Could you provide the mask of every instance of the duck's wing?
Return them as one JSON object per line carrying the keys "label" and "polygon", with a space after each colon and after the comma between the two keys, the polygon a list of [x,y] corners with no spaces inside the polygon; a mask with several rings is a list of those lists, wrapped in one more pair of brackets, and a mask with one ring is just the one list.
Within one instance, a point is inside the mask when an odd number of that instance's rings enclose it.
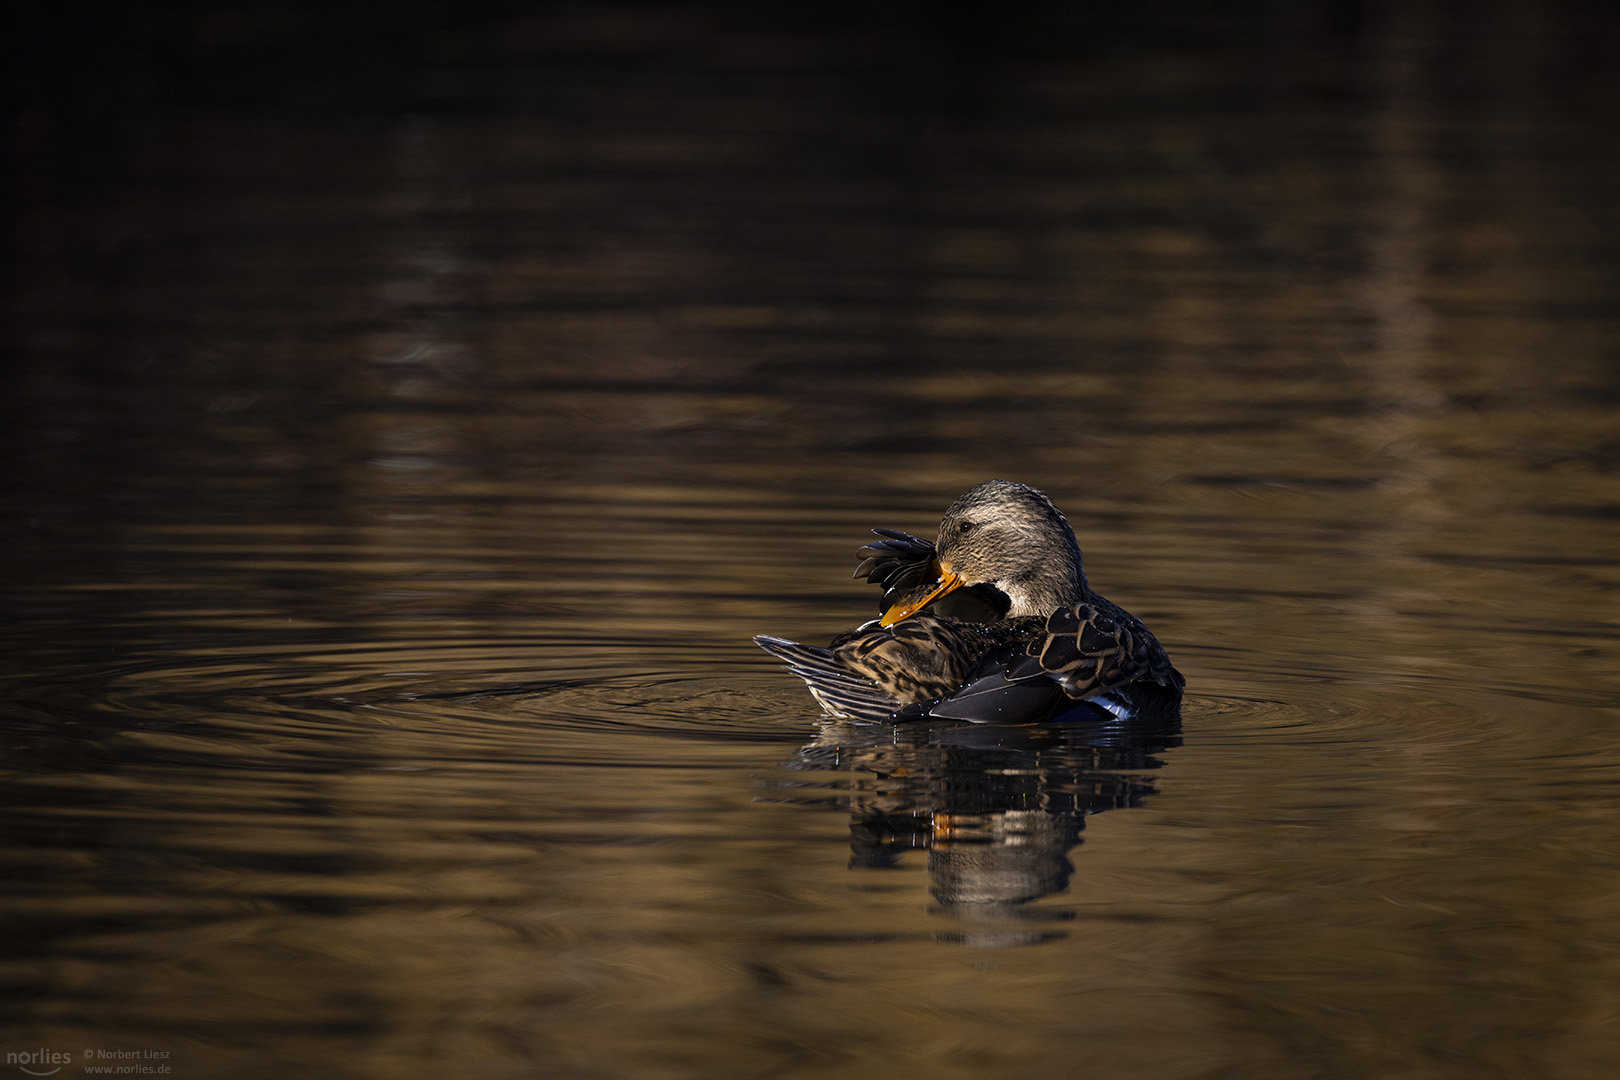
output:
{"label": "duck's wing", "polygon": [[1098,702],[1118,715],[1142,710],[1144,706],[1168,707],[1179,701],[1185,682],[1157,640],[1135,616],[1094,593],[1088,600],[1055,610],[1046,621],[1045,633],[1031,641],[1027,656],[1009,667],[1009,677],[1030,677],[1041,672],[1057,682],[1067,697]]}
{"label": "duck's wing", "polygon": [[1073,704],[1050,674],[1037,670],[1013,676],[1010,664],[1003,660],[946,698],[932,704],[927,711],[930,716],[981,723],[1019,724],[1038,722],[1048,718],[1060,710],[1064,703]]}

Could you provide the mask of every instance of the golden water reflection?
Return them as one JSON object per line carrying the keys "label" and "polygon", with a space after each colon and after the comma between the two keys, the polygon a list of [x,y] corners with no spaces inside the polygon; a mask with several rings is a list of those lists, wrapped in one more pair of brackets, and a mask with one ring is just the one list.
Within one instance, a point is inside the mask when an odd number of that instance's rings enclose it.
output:
{"label": "golden water reflection", "polygon": [[[7,129],[0,658],[1,1048],[172,1047],[179,1076],[722,1075],[1071,1076],[1077,1061],[1151,1077],[1612,1076],[1617,968],[1620,495],[1614,21],[1594,6],[1254,5],[1217,24],[1174,2],[1090,13],[1016,7],[987,22],[557,6],[376,6],[349,23],[289,9],[38,15],[38,50],[15,51],[18,123]],[[994,475],[1042,486],[1074,520],[1094,584],[1148,621],[1189,680],[1180,733],[831,726],[750,636],[822,642],[872,614],[873,595],[848,576],[872,526],[928,533],[954,495]]]}
{"label": "golden water reflection", "polygon": [[[1178,717],[1130,724],[1081,723],[1024,728],[948,725],[869,726],[824,720],[819,737],[798,752],[786,768],[828,774],[820,785],[841,791],[814,801],[835,806],[850,816],[851,867],[872,870],[893,868],[908,851],[926,851],[930,893],[946,912],[982,926],[967,940],[1003,944],[1042,940],[1054,932],[1049,926],[987,933],[981,924],[1019,919],[1029,902],[1066,891],[1075,868],[1070,858],[1090,815],[1137,805],[1157,791],[1152,772],[1164,764],[1157,755],[1180,741]],[[1052,913],[1042,910],[1034,918],[1050,920]]]}

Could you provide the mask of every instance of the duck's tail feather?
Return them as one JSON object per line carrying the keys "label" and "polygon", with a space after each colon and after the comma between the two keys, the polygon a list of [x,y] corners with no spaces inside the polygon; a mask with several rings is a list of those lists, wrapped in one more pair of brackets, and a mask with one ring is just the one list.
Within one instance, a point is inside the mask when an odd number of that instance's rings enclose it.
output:
{"label": "duck's tail feather", "polygon": [[840,666],[830,650],[767,635],[758,635],[754,639],[759,646],[786,664],[787,670],[805,681],[810,692],[828,713],[850,719],[872,722],[888,722],[904,705],[872,682]]}

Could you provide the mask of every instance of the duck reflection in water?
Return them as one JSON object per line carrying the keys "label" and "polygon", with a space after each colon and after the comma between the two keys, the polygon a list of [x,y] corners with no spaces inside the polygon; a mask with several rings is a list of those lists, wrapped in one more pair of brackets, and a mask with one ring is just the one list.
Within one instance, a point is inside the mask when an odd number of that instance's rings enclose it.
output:
{"label": "duck reflection in water", "polygon": [[849,812],[853,867],[890,868],[908,851],[927,850],[931,893],[946,913],[977,925],[968,936],[978,944],[1041,940],[1053,935],[1028,923],[1029,918],[1051,918],[1053,913],[1021,910],[1030,902],[1066,889],[1074,869],[1068,853],[1081,842],[1086,817],[1109,810],[1134,807],[1158,790],[1151,772],[1161,766],[1160,752],[1180,744],[1178,717],[1163,715],[1108,724],[1072,723],[1017,726],[924,723],[885,727],[829,719],[818,737],[785,764],[790,770],[842,775],[814,786],[837,788],[837,794],[809,800]]}
{"label": "duck reflection in water", "polygon": [[937,718],[1008,724],[1039,722],[1067,713],[1102,721],[1167,714],[1178,710],[1185,681],[1142,621],[1089,588],[1078,543],[1065,517],[1043,493],[1024,485],[994,479],[968,490],[947,509],[935,543],[895,530],[876,530],[884,539],[862,548],[857,573],[884,588],[881,617],[837,638],[826,649],[763,635],[754,640],[804,680],[812,694],[830,716],[873,722]]}

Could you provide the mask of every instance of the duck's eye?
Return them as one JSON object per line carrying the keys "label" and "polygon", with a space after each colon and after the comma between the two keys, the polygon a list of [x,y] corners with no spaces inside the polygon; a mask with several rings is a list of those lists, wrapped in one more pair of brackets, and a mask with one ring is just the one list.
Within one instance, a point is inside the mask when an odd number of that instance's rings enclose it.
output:
{"label": "duck's eye", "polygon": [[958,530],[959,534],[965,534],[969,532],[975,527],[975,523],[970,521],[961,521],[958,525]]}

